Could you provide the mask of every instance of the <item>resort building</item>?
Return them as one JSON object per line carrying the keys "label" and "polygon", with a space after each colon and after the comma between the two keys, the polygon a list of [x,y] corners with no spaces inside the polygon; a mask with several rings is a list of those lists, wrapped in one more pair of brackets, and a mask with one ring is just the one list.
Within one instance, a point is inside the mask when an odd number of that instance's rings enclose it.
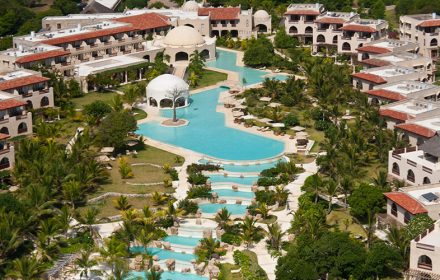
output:
{"label": "resort building", "polygon": [[232,37],[245,38],[249,38],[255,36],[259,33],[271,33],[272,29],[271,24],[271,17],[266,11],[262,10],[257,11],[253,15],[253,9],[243,10],[239,7],[203,7],[198,3],[194,1],[187,1],[180,8],[172,9],[149,9],[129,10],[123,13],[108,13],[88,15],[80,14],[74,14],[66,16],[45,17],[42,21],[43,28],[47,30],[56,30],[70,28],[74,28],[79,24],[86,25],[95,23],[99,21],[111,20],[136,15],[140,16],[153,13],[168,18],[170,25],[174,27],[186,25],[196,29],[204,36],[222,36],[228,34]]}
{"label": "resort building", "polygon": [[15,98],[26,103],[26,109],[36,109],[54,106],[53,88],[48,86],[49,79],[41,76],[41,73],[28,70],[17,70],[1,75],[0,73],[0,93],[4,96],[8,95],[12,98]]}
{"label": "resort building", "polygon": [[376,86],[375,86],[373,90],[369,90],[365,92],[368,96],[369,100],[372,104],[381,104],[404,100],[407,99],[415,99],[415,98],[428,100],[435,101],[439,100],[440,96],[440,87],[435,85],[421,82],[417,81],[403,80],[404,81],[399,81]]}
{"label": "resort building", "polygon": [[440,155],[440,137],[438,134],[418,146],[415,146],[408,148],[393,150],[389,152],[388,165],[388,174],[391,176],[401,180],[405,180],[408,184],[417,185],[436,183],[440,182],[440,165],[439,161]]}
{"label": "resort building", "polygon": [[319,15],[320,15],[326,10],[322,4],[317,3],[315,4],[290,4],[287,9],[284,15],[284,21],[286,33],[298,39],[298,41],[307,44],[311,44],[313,41],[313,33],[315,26],[315,21]]}
{"label": "resort building", "polygon": [[381,116],[385,118],[387,124],[387,128],[392,130],[398,125],[406,122],[409,120],[426,116],[435,116],[440,115],[440,103],[428,101],[421,99],[408,99],[400,101],[381,106],[379,113]]}
{"label": "resort building", "polygon": [[423,279],[440,279],[440,221],[437,221],[433,226],[411,241],[410,246],[410,260],[409,269],[405,273],[405,279],[414,280]]}
{"label": "resort building", "polygon": [[18,136],[27,135],[32,134],[32,114],[25,109],[26,103],[11,97],[11,95],[6,93],[6,94],[0,92],[0,133],[3,134],[8,135],[12,138]]}
{"label": "resort building", "polygon": [[400,29],[400,39],[405,41],[412,42],[419,44],[420,48],[419,53],[425,56],[434,59],[432,60],[437,60],[439,56],[440,26],[440,16],[435,13],[430,14],[406,15],[400,17],[399,27]]}
{"label": "resort building", "polygon": [[359,15],[353,12],[349,13],[339,12],[326,12],[316,17],[318,18],[314,21],[313,30],[313,39],[312,52],[315,54],[324,50],[328,52],[332,52],[336,53],[338,48],[338,43],[341,38],[341,32],[340,28],[342,28],[344,24],[353,20],[359,19]]}
{"label": "resort building", "polygon": [[361,47],[365,44],[370,42],[384,38],[387,36],[388,23],[384,20],[360,19],[356,19],[349,22],[339,29],[342,33],[338,42],[338,53],[345,54],[356,54],[356,49]]}
{"label": "resort building", "polygon": [[388,83],[406,80],[418,81],[422,81],[424,82],[428,81],[429,76],[426,72],[405,67],[397,66],[386,66],[382,67],[378,67],[369,69],[365,69],[360,72],[352,74],[353,86],[358,89],[363,91],[373,90],[377,86],[382,85]]}
{"label": "resort building", "polygon": [[173,95],[178,97],[174,100],[176,104],[176,107],[184,107],[189,105],[189,85],[182,79],[176,76],[168,74],[164,74],[159,76],[154,79],[146,86],[147,107],[166,108],[172,108],[173,104]]}
{"label": "resort building", "polygon": [[420,202],[415,198],[411,195],[405,192],[401,191],[385,193],[384,194],[387,200],[387,209],[386,216],[381,215],[378,222],[383,225],[394,225],[400,227],[409,223],[409,221],[417,215],[422,214],[427,214],[428,212]]}
{"label": "resort building", "polygon": [[417,53],[419,48],[417,43],[410,42],[399,40],[387,38],[382,39],[373,41],[369,43],[364,44],[363,46],[356,49],[358,53],[358,61],[367,60],[374,57],[378,55],[394,53],[409,52],[413,53]]}
{"label": "resort building", "polygon": [[0,133],[0,170],[6,170],[10,169],[14,166],[15,162],[15,152],[13,144],[9,141],[10,136],[9,135]]}

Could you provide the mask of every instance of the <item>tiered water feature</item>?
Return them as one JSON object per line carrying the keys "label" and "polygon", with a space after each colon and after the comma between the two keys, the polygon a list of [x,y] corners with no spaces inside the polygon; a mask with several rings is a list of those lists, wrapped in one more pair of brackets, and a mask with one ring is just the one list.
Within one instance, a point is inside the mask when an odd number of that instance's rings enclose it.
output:
{"label": "tiered water feature", "polygon": [[[167,280],[182,279],[196,280],[207,279],[207,277],[196,275],[192,263],[195,258],[194,249],[202,238],[209,232],[213,238],[216,238],[216,222],[205,218],[213,217],[221,208],[227,208],[234,217],[243,217],[246,213],[247,208],[255,197],[252,186],[256,183],[260,172],[275,165],[280,160],[286,160],[281,156],[285,149],[284,142],[279,141],[226,126],[224,115],[216,111],[217,106],[221,105],[218,100],[221,93],[227,90],[226,88],[219,87],[191,95],[191,106],[177,110],[178,117],[189,121],[188,125],[180,127],[163,127],[158,120],[140,124],[137,133],[152,139],[177,147],[191,150],[200,155],[200,163],[206,163],[210,162],[221,165],[222,169],[219,173],[208,174],[212,189],[218,196],[218,203],[200,203],[199,208],[202,213],[202,219],[186,219],[178,228],[177,232],[164,238],[163,242],[169,243],[169,250],[157,248],[148,248],[147,250],[158,257],[160,263],[170,259],[176,259],[176,272],[186,268],[191,268],[191,273],[165,272],[161,278]],[[243,67],[236,65],[237,53],[226,51],[217,51],[217,61],[208,62],[208,66],[238,73],[241,81],[246,81],[246,86],[261,82],[268,73],[264,71]],[[169,110],[161,110],[161,116],[169,118],[173,112]],[[145,248],[139,247],[133,247],[132,252],[141,252]],[[283,75],[277,75],[273,78],[283,80],[287,77]],[[145,277],[138,273],[132,276]]]}

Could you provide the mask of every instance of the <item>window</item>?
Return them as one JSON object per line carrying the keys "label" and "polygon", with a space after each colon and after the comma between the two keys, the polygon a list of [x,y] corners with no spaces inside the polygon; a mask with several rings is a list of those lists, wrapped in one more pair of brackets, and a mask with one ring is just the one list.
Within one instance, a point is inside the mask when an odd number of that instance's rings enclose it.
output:
{"label": "window", "polygon": [[59,22],[57,25],[57,29],[61,29],[61,24]]}
{"label": "window", "polygon": [[397,207],[397,205],[393,202],[391,206],[391,214],[396,217],[398,216]]}
{"label": "window", "polygon": [[398,164],[397,163],[393,163],[392,168],[392,173],[396,175],[400,175],[400,169]]}
{"label": "window", "polygon": [[408,169],[407,176],[407,180],[414,183],[415,181],[415,177],[414,172],[410,169],[409,171]]}
{"label": "window", "polygon": [[410,223],[409,222],[412,218],[411,214],[409,212],[405,211],[404,216],[404,223],[406,224]]}
{"label": "window", "polygon": [[432,270],[432,262],[431,258],[425,255],[423,255],[419,257],[418,262],[418,268],[429,270]]}

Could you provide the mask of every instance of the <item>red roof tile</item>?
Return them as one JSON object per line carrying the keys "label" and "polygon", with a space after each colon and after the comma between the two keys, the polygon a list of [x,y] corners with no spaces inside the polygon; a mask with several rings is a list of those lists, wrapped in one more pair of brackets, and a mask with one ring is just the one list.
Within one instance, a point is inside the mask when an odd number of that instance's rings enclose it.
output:
{"label": "red roof tile", "polygon": [[10,135],[6,134],[0,133],[0,140],[2,140],[10,138]]}
{"label": "red roof tile", "polygon": [[70,54],[70,52],[62,50],[50,50],[52,51],[43,52],[39,53],[31,54],[21,57],[15,61],[18,63],[22,63],[21,64],[30,62],[43,60],[45,59],[52,58],[60,56],[64,56]]}
{"label": "red roof tile", "polygon": [[57,45],[65,43],[73,42],[96,38],[104,36],[114,35],[120,33],[132,31],[136,30],[130,25],[126,25],[128,26],[124,26],[107,29],[104,29],[77,34],[55,38],[50,39],[42,41],[42,43],[53,45]]}
{"label": "red roof tile", "polygon": [[378,54],[382,54],[391,52],[391,50],[385,48],[373,46],[363,46],[356,49],[356,50],[360,52],[364,52]]}
{"label": "red roof tile", "polygon": [[349,24],[349,25],[344,26],[339,29],[340,30],[348,31],[361,32],[365,32],[372,33],[378,31],[374,28],[369,26],[353,24]]}
{"label": "red roof tile", "polygon": [[145,13],[147,14],[143,14],[114,19],[115,21],[129,23],[133,26],[132,27],[138,30],[145,30],[157,28],[166,27],[170,25],[168,21],[169,18],[166,16],[154,13]]}
{"label": "red roof tile", "polygon": [[376,84],[383,84],[387,83],[387,81],[381,77],[373,74],[360,72],[358,73],[356,73],[352,74],[353,77],[372,82]]}
{"label": "red roof tile", "polygon": [[11,99],[8,99],[0,101],[0,110],[4,110],[21,106],[23,106],[27,103],[20,101],[19,101],[13,98],[9,98]]}
{"label": "red roof tile", "polygon": [[414,117],[406,113],[400,112],[394,110],[388,109],[381,109],[379,112],[380,115],[384,117],[387,117],[402,121],[405,121]]}
{"label": "red roof tile", "polygon": [[48,78],[40,76],[32,75],[15,79],[8,80],[0,82],[0,90],[7,90],[19,88],[25,86],[39,83],[44,82],[49,80]]}
{"label": "red roof tile", "polygon": [[319,15],[322,13],[316,10],[290,10],[285,13],[285,15]]}
{"label": "red roof tile", "polygon": [[382,60],[375,58],[371,58],[373,59],[368,59],[360,61],[361,63],[372,66],[378,67],[387,66],[391,64],[390,62]]}
{"label": "red roof tile", "polygon": [[394,101],[399,101],[405,99],[406,97],[401,95],[401,94],[394,92],[382,89],[378,89],[374,90],[370,90],[366,92],[367,94],[378,97],[383,98]]}
{"label": "red roof tile", "polygon": [[199,8],[198,11],[198,15],[201,16],[206,16],[210,15],[210,19],[213,20],[235,20],[239,18],[240,8],[236,7],[220,7],[218,8]]}
{"label": "red roof tile", "polygon": [[394,202],[407,211],[413,215],[415,215],[428,212],[419,202],[408,195],[402,192],[391,192],[383,194],[390,200]]}
{"label": "red roof tile", "polygon": [[434,136],[436,132],[432,130],[422,126],[412,123],[404,123],[394,126],[397,128],[416,134],[424,137],[429,138]]}
{"label": "red roof tile", "polygon": [[323,17],[316,20],[315,19],[315,23],[319,23],[334,24],[342,24],[346,22],[347,21],[341,18],[324,17]]}
{"label": "red roof tile", "polygon": [[426,20],[419,24],[418,26],[423,27],[436,27],[440,26],[440,19],[432,19],[430,20]]}

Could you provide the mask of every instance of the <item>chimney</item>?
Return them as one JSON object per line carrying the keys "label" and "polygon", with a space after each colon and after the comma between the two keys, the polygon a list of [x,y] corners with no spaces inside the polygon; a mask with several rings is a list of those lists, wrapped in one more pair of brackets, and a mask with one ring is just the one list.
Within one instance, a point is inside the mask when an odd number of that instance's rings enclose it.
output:
{"label": "chimney", "polygon": [[432,14],[432,19],[436,19],[437,15],[434,11]]}
{"label": "chimney", "polygon": [[33,38],[35,37],[35,31],[31,31],[31,35],[30,33],[32,39]]}

